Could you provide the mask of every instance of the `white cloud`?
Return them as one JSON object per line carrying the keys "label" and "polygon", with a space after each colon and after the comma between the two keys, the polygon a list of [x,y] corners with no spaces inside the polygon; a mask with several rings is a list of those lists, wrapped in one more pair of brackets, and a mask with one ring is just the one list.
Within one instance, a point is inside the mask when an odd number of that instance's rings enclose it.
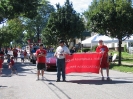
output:
{"label": "white cloud", "polygon": [[[75,10],[79,13],[81,13],[87,10],[89,5],[91,4],[92,0],[70,0],[68,1],[72,2],[74,9]],[[55,4],[60,3],[60,5],[63,5],[66,0],[48,0],[51,4],[55,6]]]}

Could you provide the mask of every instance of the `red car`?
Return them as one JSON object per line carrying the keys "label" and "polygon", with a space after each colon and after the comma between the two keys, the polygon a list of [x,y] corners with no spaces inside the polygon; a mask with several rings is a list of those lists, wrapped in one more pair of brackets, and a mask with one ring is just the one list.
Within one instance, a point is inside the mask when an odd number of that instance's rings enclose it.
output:
{"label": "red car", "polygon": [[57,68],[56,65],[56,57],[55,57],[53,52],[48,52],[46,56],[46,70],[52,69],[56,69]]}

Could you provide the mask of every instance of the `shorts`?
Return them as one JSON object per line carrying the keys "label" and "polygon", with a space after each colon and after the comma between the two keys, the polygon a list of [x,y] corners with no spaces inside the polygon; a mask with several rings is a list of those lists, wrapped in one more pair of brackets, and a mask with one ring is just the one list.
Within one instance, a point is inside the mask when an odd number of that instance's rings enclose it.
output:
{"label": "shorts", "polygon": [[21,58],[21,60],[24,60],[24,58]]}
{"label": "shorts", "polygon": [[37,63],[37,70],[45,70],[46,66],[45,63]]}
{"label": "shorts", "polygon": [[108,58],[107,57],[103,57],[101,63],[100,67],[102,68],[106,68],[110,66],[109,65]]}

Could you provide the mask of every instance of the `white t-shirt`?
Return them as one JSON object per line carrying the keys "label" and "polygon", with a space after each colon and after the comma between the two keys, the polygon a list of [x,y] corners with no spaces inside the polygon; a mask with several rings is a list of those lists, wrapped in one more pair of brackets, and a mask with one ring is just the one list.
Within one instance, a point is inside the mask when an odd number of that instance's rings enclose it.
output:
{"label": "white t-shirt", "polygon": [[24,58],[24,54],[22,53],[20,53],[20,57],[23,58]]}
{"label": "white t-shirt", "polygon": [[60,45],[59,48],[58,46],[55,52],[56,57],[59,59],[64,59],[65,58],[65,54],[70,54],[70,50],[65,46],[61,47]]}

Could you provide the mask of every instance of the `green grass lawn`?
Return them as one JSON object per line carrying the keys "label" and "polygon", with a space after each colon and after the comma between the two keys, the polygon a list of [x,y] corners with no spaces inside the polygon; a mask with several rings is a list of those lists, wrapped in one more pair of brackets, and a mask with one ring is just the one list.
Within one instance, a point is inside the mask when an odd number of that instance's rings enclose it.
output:
{"label": "green grass lawn", "polygon": [[[117,70],[122,72],[132,72],[133,73],[133,55],[130,54],[126,52],[122,52],[121,55],[122,57],[121,63],[123,63],[122,65],[119,66],[118,64],[115,63],[113,63],[110,65],[110,69]],[[108,52],[114,54],[114,53],[117,53],[118,56],[118,52],[115,51]],[[128,63],[126,65],[123,65],[124,63]],[[127,65],[128,64],[128,65]]]}
{"label": "green grass lawn", "polygon": [[118,66],[118,64],[111,64],[110,67],[110,69],[119,71],[124,72],[129,72],[133,73],[133,66],[126,65],[122,65]]}

